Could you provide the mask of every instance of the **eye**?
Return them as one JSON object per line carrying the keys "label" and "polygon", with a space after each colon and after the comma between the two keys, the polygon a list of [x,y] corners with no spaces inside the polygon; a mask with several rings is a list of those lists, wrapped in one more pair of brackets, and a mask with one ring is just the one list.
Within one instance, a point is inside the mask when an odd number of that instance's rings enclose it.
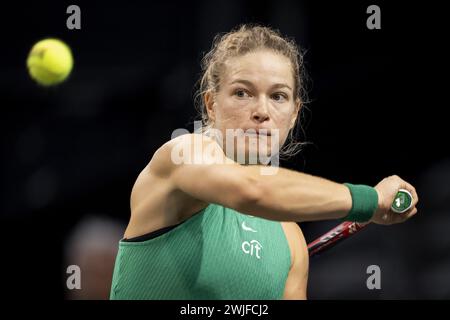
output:
{"label": "eye", "polygon": [[246,90],[242,89],[238,89],[234,92],[234,96],[235,95],[239,98],[245,98],[249,96],[248,92]]}
{"label": "eye", "polygon": [[288,97],[285,93],[279,92],[280,93],[276,93],[272,94],[272,99],[273,99],[278,102],[280,102],[284,101],[288,99]]}

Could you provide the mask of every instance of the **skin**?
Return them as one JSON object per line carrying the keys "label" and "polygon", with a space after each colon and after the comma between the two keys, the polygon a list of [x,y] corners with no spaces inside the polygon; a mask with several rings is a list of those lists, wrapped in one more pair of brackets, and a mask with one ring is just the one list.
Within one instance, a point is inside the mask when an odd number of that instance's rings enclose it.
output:
{"label": "skin", "polygon": [[[236,154],[229,155],[216,140],[195,134],[188,134],[171,140],[159,148],[137,179],[131,194],[131,218],[124,237],[131,238],[182,222],[211,203],[216,203],[243,213],[281,222],[291,253],[291,264],[283,299],[307,299],[308,253],[304,236],[296,222],[344,218],[352,207],[351,194],[346,186],[326,179],[282,168],[272,175],[260,175],[262,165],[243,165],[235,161]],[[286,57],[266,50],[262,50],[230,59],[226,64],[218,92],[209,91],[204,96],[206,108],[215,128],[222,132],[230,128],[279,130],[280,146],[286,138],[290,128],[294,125],[302,101],[293,97],[294,81],[290,64]],[[414,187],[397,176],[390,176],[374,187],[378,193],[379,205],[371,221],[380,224],[390,224],[403,222],[416,214],[418,197]],[[408,189],[414,196],[413,208],[402,214],[396,214],[388,210],[399,188]],[[193,163],[174,163],[174,153],[180,146],[185,148],[182,156],[199,157],[201,161]],[[249,154],[257,152],[257,146],[247,143],[235,152]]]}
{"label": "skin", "polygon": [[[291,64],[288,58],[267,50],[262,50],[249,53],[243,56],[232,58],[225,63],[225,71],[220,82],[220,90],[216,92],[208,91],[205,96],[205,103],[209,117],[214,124],[214,128],[219,129],[224,139],[226,135],[226,129],[241,129],[246,131],[254,129],[257,133],[261,129],[274,136],[267,136],[267,143],[264,147],[265,154],[279,150],[271,150],[272,138],[275,139],[278,132],[278,146],[283,144],[287,137],[289,130],[294,127],[301,105],[300,99],[294,96],[294,81]],[[258,151],[258,144],[251,143],[247,140],[245,144],[238,145],[238,153],[247,155],[248,160],[248,154],[256,155]],[[225,141],[223,141],[224,151],[231,158],[236,160],[235,154],[228,154]]]}
{"label": "skin", "polygon": [[[267,50],[261,50],[230,59],[225,64],[226,68],[220,83],[220,90],[216,93],[208,92],[205,97],[205,103],[209,117],[214,124],[215,128],[221,131],[224,140],[226,136],[226,129],[235,129],[240,128],[244,130],[253,129],[257,132],[261,129],[266,129],[269,134],[278,129],[278,145],[282,145],[286,139],[289,131],[294,125],[301,106],[300,98],[294,98],[294,80],[291,63],[286,57]],[[291,266],[285,288],[284,299],[306,299],[307,278],[309,261],[307,247],[302,231],[295,222],[281,222],[284,231],[291,251]],[[259,152],[259,145],[246,140],[245,144],[240,145],[235,142],[237,153],[246,155],[247,161],[250,154],[254,156]],[[271,150],[271,140],[276,135],[267,137],[267,144],[263,152],[270,153],[278,150]],[[223,140],[224,152],[230,157]],[[237,160],[234,154],[230,156]]]}

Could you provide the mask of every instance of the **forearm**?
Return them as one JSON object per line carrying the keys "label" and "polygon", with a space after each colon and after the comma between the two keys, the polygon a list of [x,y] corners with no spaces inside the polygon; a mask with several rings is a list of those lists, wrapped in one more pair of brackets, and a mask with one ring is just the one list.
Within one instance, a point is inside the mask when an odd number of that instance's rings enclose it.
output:
{"label": "forearm", "polygon": [[[194,135],[187,135],[172,141],[172,146],[186,145],[187,150],[193,152],[191,159],[195,158],[198,151],[197,158],[204,160],[195,164],[182,163],[178,165],[171,165],[170,170],[174,188],[207,203],[217,203],[244,213],[279,221],[308,221],[344,218],[352,207],[352,198],[350,192],[346,186],[329,180],[278,167],[274,175],[262,175],[262,169],[271,169],[267,167],[256,165],[242,166],[225,157],[222,150],[213,140],[202,139],[202,148],[191,148],[195,143]],[[211,144],[216,153],[228,161],[217,162],[215,158],[205,151],[211,148]],[[172,155],[173,150],[169,148],[167,158]],[[164,160],[165,165],[172,164],[168,160]]]}
{"label": "forearm", "polygon": [[248,175],[247,181],[248,181],[247,187],[254,188],[255,194],[248,202],[244,201],[239,209],[242,212],[263,217],[268,219],[280,221],[307,221],[337,219],[345,217],[352,207],[352,198],[349,189],[344,185],[326,179],[294,171],[281,168],[273,175],[261,175],[261,166],[248,166],[244,169]]}

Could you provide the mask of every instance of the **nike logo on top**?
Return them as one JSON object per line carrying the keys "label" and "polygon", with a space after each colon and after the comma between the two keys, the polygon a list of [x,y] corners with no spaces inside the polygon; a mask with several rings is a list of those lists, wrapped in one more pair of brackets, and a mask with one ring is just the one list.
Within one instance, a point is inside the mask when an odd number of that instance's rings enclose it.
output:
{"label": "nike logo on top", "polygon": [[246,226],[245,221],[243,221],[241,227],[242,225],[242,229],[246,231],[255,232],[257,232],[257,230],[255,230],[250,227]]}

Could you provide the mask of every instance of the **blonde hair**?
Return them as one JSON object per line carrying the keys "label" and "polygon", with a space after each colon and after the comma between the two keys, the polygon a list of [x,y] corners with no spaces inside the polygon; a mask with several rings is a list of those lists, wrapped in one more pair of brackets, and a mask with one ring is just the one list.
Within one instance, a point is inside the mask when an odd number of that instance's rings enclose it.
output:
{"label": "blonde hair", "polygon": [[[205,54],[201,62],[202,75],[198,83],[198,88],[195,98],[195,104],[202,121],[202,132],[206,132],[212,127],[212,123],[207,113],[204,98],[204,94],[209,91],[216,92],[220,91],[220,80],[225,67],[225,63],[229,58],[241,56],[262,49],[267,49],[284,56],[291,62],[294,80],[294,101],[300,100],[301,106],[300,111],[302,111],[306,98],[306,93],[304,81],[303,55],[300,51],[295,41],[281,36],[279,31],[267,27],[256,25],[242,24],[235,29],[225,34],[219,34],[215,36],[211,50]],[[299,152],[303,143],[296,141],[296,132],[299,122],[299,117],[297,117],[297,123],[289,132],[288,137],[280,151],[280,157],[287,157],[292,156]]]}

